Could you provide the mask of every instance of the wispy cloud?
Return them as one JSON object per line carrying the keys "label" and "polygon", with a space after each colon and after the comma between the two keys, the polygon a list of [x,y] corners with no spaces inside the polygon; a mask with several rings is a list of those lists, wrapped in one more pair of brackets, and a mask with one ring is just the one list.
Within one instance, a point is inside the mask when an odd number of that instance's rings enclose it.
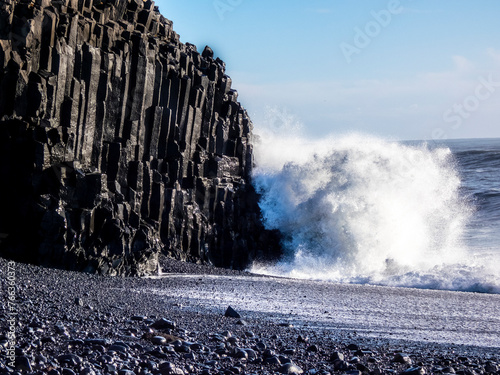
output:
{"label": "wispy cloud", "polygon": [[[243,104],[256,113],[251,114],[254,119],[259,119],[261,109],[270,104],[284,106],[293,110],[311,131],[316,130],[316,134],[320,135],[332,130],[355,130],[396,135],[404,127],[408,138],[431,139],[433,130],[439,127],[446,129],[449,124],[443,123],[443,113],[475,92],[479,77],[487,78],[492,74],[495,82],[500,81],[497,67],[500,62],[500,52],[492,49],[487,51],[490,60],[486,66],[475,64],[462,56],[449,57],[454,64],[453,68],[447,71],[424,73],[402,79],[381,79],[346,81],[339,80],[309,81],[293,81],[278,84],[270,83],[266,84],[244,83],[240,77],[238,87]],[[495,118],[500,118],[500,89],[486,101],[481,102],[480,106],[460,129],[448,129],[450,138],[485,136],[492,132],[492,124]]]}
{"label": "wispy cloud", "polygon": [[494,59],[497,64],[500,64],[500,50],[495,49],[493,48],[489,48],[487,51],[487,55],[492,58]]}

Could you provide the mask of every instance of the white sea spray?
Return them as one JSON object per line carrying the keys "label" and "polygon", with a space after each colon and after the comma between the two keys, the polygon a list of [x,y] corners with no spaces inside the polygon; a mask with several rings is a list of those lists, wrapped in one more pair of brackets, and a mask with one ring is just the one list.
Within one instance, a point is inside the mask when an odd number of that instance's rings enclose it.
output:
{"label": "white sea spray", "polygon": [[440,289],[500,292],[498,271],[487,260],[474,257],[463,242],[464,229],[475,209],[461,192],[461,181],[450,149],[430,147],[424,143],[412,146],[361,134],[325,137],[319,140],[306,139],[294,118],[275,113],[265,127],[257,128],[260,138],[256,146],[256,166],[253,183],[262,195],[260,203],[265,224],[269,229],[279,229],[284,237],[283,243],[286,253],[280,263],[271,265],[255,264],[252,271],[260,273],[336,281]]}

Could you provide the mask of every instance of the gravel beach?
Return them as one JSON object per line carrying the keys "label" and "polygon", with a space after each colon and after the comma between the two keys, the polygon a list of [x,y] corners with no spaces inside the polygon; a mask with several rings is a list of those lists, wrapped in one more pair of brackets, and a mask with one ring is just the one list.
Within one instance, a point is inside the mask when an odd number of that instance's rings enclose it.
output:
{"label": "gravel beach", "polygon": [[57,375],[138,374],[272,374],[276,373],[343,374],[500,374],[500,317],[500,295],[494,295],[333,284],[273,278],[185,263],[163,258],[160,263],[165,276],[156,278],[132,278],[108,277],[50,269],[0,260],[2,287],[0,373],[15,372]]}

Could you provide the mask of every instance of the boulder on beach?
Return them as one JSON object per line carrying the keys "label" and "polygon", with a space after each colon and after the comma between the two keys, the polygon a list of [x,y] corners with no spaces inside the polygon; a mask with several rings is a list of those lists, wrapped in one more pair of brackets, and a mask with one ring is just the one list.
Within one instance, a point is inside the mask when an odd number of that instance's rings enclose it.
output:
{"label": "boulder on beach", "polygon": [[241,318],[241,315],[235,310],[230,306],[227,308],[224,315],[225,317],[238,318],[238,319]]}

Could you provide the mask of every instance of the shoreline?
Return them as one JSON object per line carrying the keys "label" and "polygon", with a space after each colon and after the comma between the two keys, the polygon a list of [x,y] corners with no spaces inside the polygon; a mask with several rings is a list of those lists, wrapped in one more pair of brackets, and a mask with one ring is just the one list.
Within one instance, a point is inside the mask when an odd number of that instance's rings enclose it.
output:
{"label": "shoreline", "polygon": [[[155,279],[99,276],[14,263],[16,290],[16,349],[18,369],[28,372],[55,370],[51,374],[73,375],[62,368],[70,369],[76,374],[110,374],[129,375],[127,369],[137,374],[200,373],[208,374],[225,373],[273,373],[293,370],[290,361],[305,372],[316,369],[316,373],[351,373],[365,374],[400,373],[446,373],[451,367],[456,372],[494,373],[500,371],[500,344],[490,347],[416,340],[402,340],[390,334],[391,328],[375,337],[366,336],[361,323],[355,319],[360,306],[345,311],[343,319],[351,320],[350,326],[320,320],[323,311],[310,312],[317,318],[306,321],[309,305],[299,307],[299,311],[289,312],[301,304],[287,306],[280,300],[279,287],[283,284],[292,301],[299,298],[297,290],[314,297],[322,283],[295,281],[293,285],[284,280],[243,272],[184,263],[167,259],[160,266],[172,276]],[[7,371],[8,326],[6,304],[8,261],[0,258],[3,297],[1,361],[0,372]],[[357,285],[335,286],[346,299],[365,298],[371,287]],[[241,315],[241,319],[224,316],[228,296],[237,303],[232,305]],[[486,303],[485,294],[466,293],[472,304]],[[152,324],[162,318],[175,323],[175,327],[151,328]],[[417,289],[418,295],[443,295],[457,298],[454,292],[422,292]],[[260,308],[255,303],[267,303],[262,296],[277,305]],[[406,295],[409,291],[393,288],[394,294]],[[491,318],[489,328],[493,330],[498,322]],[[480,331],[477,337],[491,337]],[[374,287],[378,291],[388,292],[382,287]],[[266,286],[274,288],[272,292],[265,290]],[[461,323],[465,326],[470,323],[464,319]],[[238,305],[238,298],[246,298]],[[494,308],[499,299],[494,297]],[[336,299],[332,305],[341,305]],[[77,357],[60,357],[69,354]],[[164,293],[152,293],[153,289]]]}

